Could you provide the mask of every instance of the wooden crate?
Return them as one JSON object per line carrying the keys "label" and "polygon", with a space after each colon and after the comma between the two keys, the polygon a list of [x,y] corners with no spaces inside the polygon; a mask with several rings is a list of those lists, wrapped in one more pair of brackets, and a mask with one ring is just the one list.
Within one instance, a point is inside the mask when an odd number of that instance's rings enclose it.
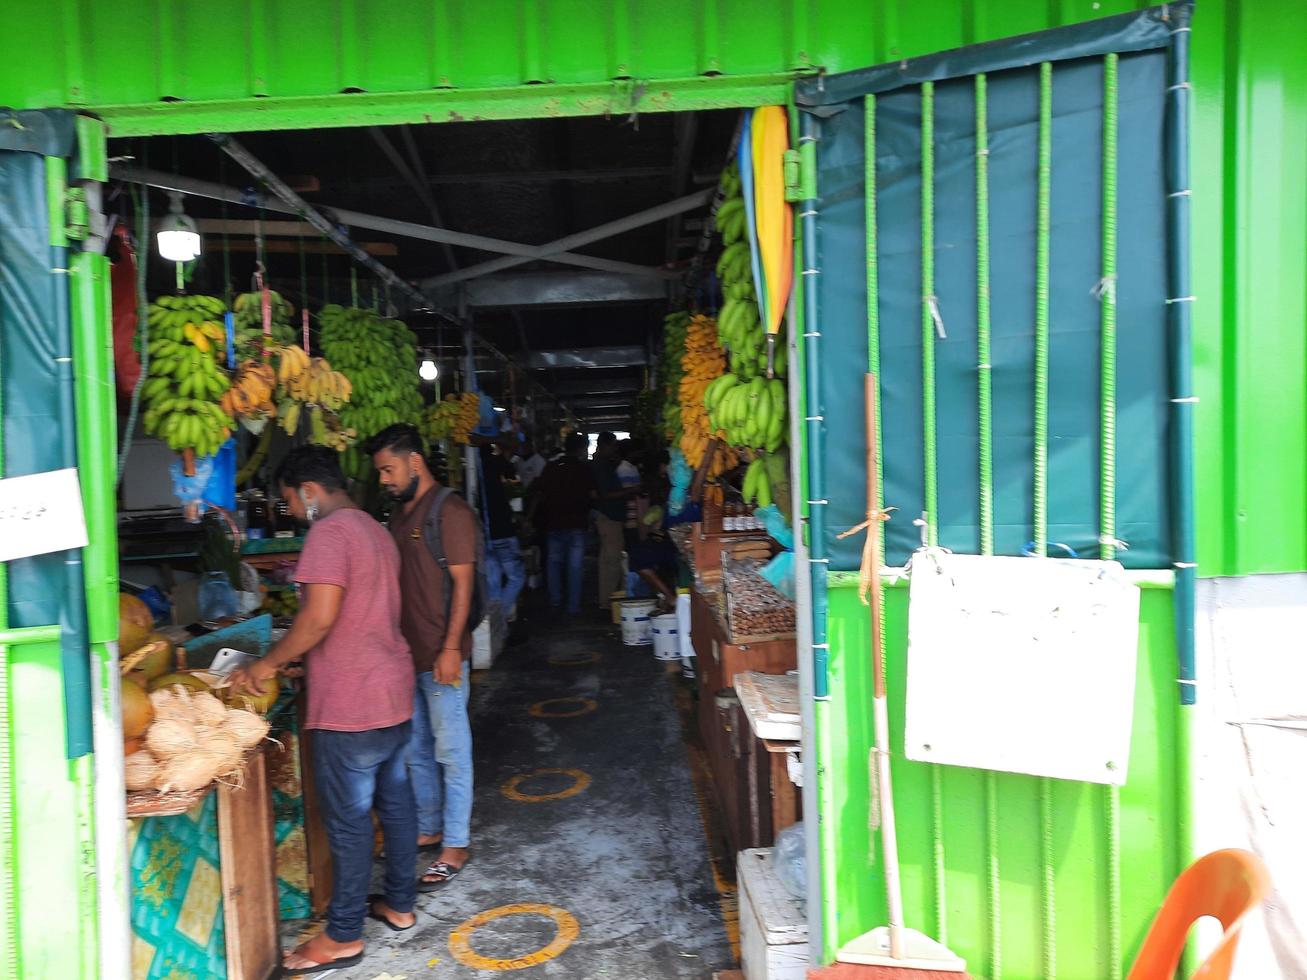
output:
{"label": "wooden crate", "polygon": [[772,868],[772,849],[746,849],[737,857],[737,879],[739,884],[741,961],[746,980],[805,980],[809,966],[808,928],[802,902],[785,889]]}

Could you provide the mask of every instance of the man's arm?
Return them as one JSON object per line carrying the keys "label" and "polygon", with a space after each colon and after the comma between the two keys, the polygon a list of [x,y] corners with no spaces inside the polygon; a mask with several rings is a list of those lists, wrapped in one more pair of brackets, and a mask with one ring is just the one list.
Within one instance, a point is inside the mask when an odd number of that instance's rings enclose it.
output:
{"label": "man's arm", "polygon": [[260,660],[246,668],[238,669],[231,674],[231,685],[236,692],[262,693],[264,681],[271,678],[283,666],[301,658],[323,641],[339,616],[345,590],[341,586],[317,583],[309,583],[302,586],[303,603],[286,635]]}
{"label": "man's arm", "polygon": [[474,586],[475,566],[472,562],[448,566],[453,591],[444,644],[435,662],[435,681],[440,684],[454,684],[461,676],[463,655],[462,648],[462,637],[467,626]]}

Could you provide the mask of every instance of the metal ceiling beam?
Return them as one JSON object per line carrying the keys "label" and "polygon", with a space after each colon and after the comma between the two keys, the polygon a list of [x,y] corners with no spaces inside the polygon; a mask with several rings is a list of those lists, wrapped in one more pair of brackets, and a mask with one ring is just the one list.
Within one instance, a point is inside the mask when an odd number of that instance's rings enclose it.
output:
{"label": "metal ceiling beam", "polygon": [[[674,138],[673,161],[669,184],[669,191],[674,197],[684,194],[694,153],[698,129],[698,115],[692,112],[677,115],[674,125]],[[667,264],[673,264],[678,257],[678,244],[683,224],[683,216],[677,215],[669,222],[666,239]]]}
{"label": "metal ceiling beam", "polygon": [[489,276],[452,287],[446,292],[432,294],[434,300],[453,302],[461,288],[469,308],[496,308],[562,306],[648,302],[666,300],[667,292],[665,282],[645,277],[595,271],[559,271],[546,272],[522,272]]}
{"label": "metal ceiling beam", "polygon": [[[369,128],[369,132],[405,182],[411,187],[426,207],[434,226],[442,227],[444,223],[429,186],[421,176],[420,171],[413,170],[400,154],[382,128],[375,126]],[[444,242],[440,246],[449,270],[460,268],[450,243]],[[415,165],[420,167],[420,160]]]}
{"label": "metal ceiling beam", "polygon": [[624,217],[534,248],[531,255],[515,254],[481,263],[450,273],[422,281],[422,289],[437,290],[445,286],[537,260],[555,261],[557,255],[567,253],[570,249],[582,246],[660,221],[705,205],[711,201],[716,192],[710,188]]}
{"label": "metal ceiling beam", "polygon": [[326,237],[347,251],[361,264],[372,271],[384,282],[420,305],[428,303],[426,297],[388,267],[354,244],[350,236],[314,209],[241,144],[227,134],[214,133],[209,136],[218,146],[265,186],[294,212],[314,226]]}
{"label": "metal ceiling beam", "polygon": [[577,411],[604,409],[621,410],[628,413],[633,409],[633,398],[622,399],[611,397],[596,396],[592,397],[573,398],[569,403]]}
{"label": "metal ceiling beam", "polygon": [[606,378],[600,381],[576,382],[552,386],[552,390],[561,397],[582,395],[605,396],[625,395],[632,397],[642,388],[641,380],[633,377],[629,379],[619,378]]}
{"label": "metal ceiling beam", "polygon": [[534,369],[555,369],[602,368],[640,366],[647,363],[647,356],[643,347],[633,346],[599,347],[533,351],[527,361],[527,366]]}
{"label": "metal ceiling beam", "polygon": [[[439,243],[446,243],[477,250],[527,256],[522,262],[535,260],[539,247],[405,221],[319,205],[319,209],[330,214],[339,224],[352,228],[360,228]],[[298,213],[295,209],[275,199],[260,196],[252,202],[245,191],[211,182],[122,164],[111,164],[110,172],[113,179],[201,197],[283,213]],[[567,252],[557,252],[549,255],[549,261],[606,271],[649,276],[661,279],[669,278],[669,274],[662,269]]]}

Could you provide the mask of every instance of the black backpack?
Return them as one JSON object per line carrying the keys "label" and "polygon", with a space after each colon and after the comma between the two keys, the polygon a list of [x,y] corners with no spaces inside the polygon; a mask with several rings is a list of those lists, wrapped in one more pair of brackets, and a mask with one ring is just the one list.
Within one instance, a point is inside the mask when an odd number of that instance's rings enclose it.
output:
{"label": "black backpack", "polygon": [[[447,625],[452,605],[452,579],[448,567],[449,563],[444,551],[441,533],[441,517],[444,504],[454,492],[450,487],[442,487],[433,501],[424,524],[423,533],[431,553],[445,577],[445,612]],[[488,590],[484,567],[485,561],[484,536],[479,522],[474,521],[476,537],[476,555],[473,590],[467,623],[468,630],[474,631],[486,618]]]}

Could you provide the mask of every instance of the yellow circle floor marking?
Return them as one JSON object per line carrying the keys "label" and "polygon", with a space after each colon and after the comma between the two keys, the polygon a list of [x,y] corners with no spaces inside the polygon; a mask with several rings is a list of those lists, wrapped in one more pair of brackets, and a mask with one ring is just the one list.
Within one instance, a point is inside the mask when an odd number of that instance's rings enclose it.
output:
{"label": "yellow circle floor marking", "polygon": [[[470,918],[455,928],[449,937],[449,949],[454,958],[471,969],[505,971],[524,969],[552,960],[568,948],[580,933],[579,922],[570,912],[555,906],[531,903],[521,903],[502,906],[482,912]],[[471,948],[470,935],[477,929],[495,920],[511,915],[535,915],[547,917],[555,923],[557,931],[552,941],[537,951],[513,958],[493,958],[480,955]]]}
{"label": "yellow circle floor marking", "polygon": [[599,662],[601,655],[597,650],[579,656],[569,655],[552,655],[547,659],[547,663],[554,666],[570,667],[591,665]]}
{"label": "yellow circle floor marking", "polygon": [[[590,774],[578,769],[567,769],[545,768],[512,777],[501,788],[501,793],[507,798],[516,802],[533,803],[560,800],[579,794],[588,788],[592,780]],[[570,776],[574,781],[572,785],[560,791],[546,794],[524,794],[517,788],[526,781],[550,775]]]}
{"label": "yellow circle floor marking", "polygon": [[[593,699],[577,696],[570,696],[558,698],[542,700],[530,706],[528,710],[533,717],[545,719],[578,717],[593,712],[597,709],[597,702]],[[556,710],[551,707],[558,705],[576,705],[571,709]]]}

